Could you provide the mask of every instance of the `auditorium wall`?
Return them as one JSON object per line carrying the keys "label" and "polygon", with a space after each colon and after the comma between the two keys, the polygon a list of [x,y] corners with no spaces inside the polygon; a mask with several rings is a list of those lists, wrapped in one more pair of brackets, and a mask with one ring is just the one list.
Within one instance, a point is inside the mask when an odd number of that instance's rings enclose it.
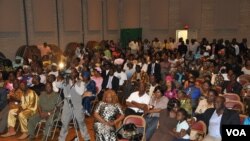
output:
{"label": "auditorium wall", "polygon": [[97,40],[108,39],[119,40],[120,32],[118,31],[122,28],[137,28],[139,27],[143,29],[143,38],[151,39],[157,37],[162,40],[169,37],[175,37],[175,33],[177,29],[183,29],[184,25],[189,25],[189,31],[197,33],[197,38],[207,37],[208,39],[219,38],[231,39],[235,36],[239,40],[244,37],[250,39],[250,1],[248,0],[159,0],[14,0],[0,0],[0,51],[4,53],[9,58],[13,59],[16,51],[19,46],[26,44],[26,39],[25,22],[23,1],[25,1],[25,5],[27,20],[28,44],[40,44],[44,42],[58,44],[63,50],[67,43],[73,41],[80,42],[92,40]]}

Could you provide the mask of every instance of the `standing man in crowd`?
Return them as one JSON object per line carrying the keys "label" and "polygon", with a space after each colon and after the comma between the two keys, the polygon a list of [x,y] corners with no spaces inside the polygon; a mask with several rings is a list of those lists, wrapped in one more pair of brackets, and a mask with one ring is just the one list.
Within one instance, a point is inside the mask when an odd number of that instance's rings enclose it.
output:
{"label": "standing man in crowd", "polygon": [[[64,90],[64,98],[65,96],[64,102],[62,116],[62,126],[58,140],[61,141],[65,141],[68,131],[68,127],[70,120],[71,122],[72,117],[76,117],[75,118],[77,122],[82,136],[85,141],[90,141],[90,137],[88,132],[87,129],[86,125],[84,121],[84,116],[82,102],[82,96],[84,93],[86,88],[85,87],[85,83],[80,80],[79,79],[79,75],[78,71],[74,68],[71,69],[70,79],[65,81],[68,81],[64,87],[63,92]],[[73,112],[73,116],[72,114]]]}

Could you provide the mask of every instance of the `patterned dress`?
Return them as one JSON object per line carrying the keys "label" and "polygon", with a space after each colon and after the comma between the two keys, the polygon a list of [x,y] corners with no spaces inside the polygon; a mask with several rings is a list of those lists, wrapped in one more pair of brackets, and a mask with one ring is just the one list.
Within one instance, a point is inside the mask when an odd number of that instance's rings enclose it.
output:
{"label": "patterned dress", "polygon": [[[99,114],[105,121],[110,122],[114,121],[117,117],[117,115],[123,115],[123,112],[121,106],[118,104],[109,104],[104,102],[100,102],[97,106],[95,112],[99,113]],[[111,127],[103,124],[98,121],[97,120],[94,124],[94,128],[96,135],[96,141],[116,141],[115,128],[116,127]]]}

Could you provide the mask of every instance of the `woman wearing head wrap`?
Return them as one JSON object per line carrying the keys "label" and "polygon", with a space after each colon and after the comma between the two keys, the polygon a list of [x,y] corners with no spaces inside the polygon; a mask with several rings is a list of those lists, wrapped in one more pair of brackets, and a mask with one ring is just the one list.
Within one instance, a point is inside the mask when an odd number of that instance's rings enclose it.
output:
{"label": "woman wearing head wrap", "polygon": [[95,100],[97,90],[96,92],[96,85],[95,81],[91,80],[90,77],[90,72],[86,71],[87,72],[83,72],[82,75],[83,81],[85,84],[86,90],[83,95],[84,98],[83,98],[82,102],[85,112],[86,115],[89,116],[90,116],[91,110],[91,101]]}
{"label": "woman wearing head wrap", "polygon": [[175,87],[174,80],[172,76],[166,76],[165,81],[166,79],[166,89],[165,96],[170,99],[175,98],[177,98],[177,92]]}

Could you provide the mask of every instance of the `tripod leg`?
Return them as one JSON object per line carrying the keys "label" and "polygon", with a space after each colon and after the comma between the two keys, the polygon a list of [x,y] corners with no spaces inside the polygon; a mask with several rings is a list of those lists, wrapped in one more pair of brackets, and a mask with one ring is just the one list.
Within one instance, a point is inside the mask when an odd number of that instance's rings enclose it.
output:
{"label": "tripod leg", "polygon": [[79,127],[82,137],[84,137],[84,140],[89,140],[90,138],[90,137],[88,133],[87,127],[85,123],[85,122],[84,118],[85,120],[84,114],[81,109],[80,109],[76,111],[80,111],[75,113],[75,117],[77,121]]}
{"label": "tripod leg", "polygon": [[[61,118],[62,124],[62,128],[61,126],[60,134],[58,140],[61,141],[65,141],[66,139],[66,138],[68,131],[68,127],[70,120],[71,122],[72,116],[71,114],[73,113],[69,110],[71,109],[67,106],[69,105],[65,105],[64,104]],[[67,104],[67,102],[64,103]]]}
{"label": "tripod leg", "polygon": [[77,124],[76,120],[75,115],[76,114],[81,111],[76,111],[73,106],[71,99],[66,99],[70,110],[71,111],[71,115],[73,120],[73,124],[75,129],[76,137],[77,135],[77,140],[79,141],[79,137],[77,129]]}

